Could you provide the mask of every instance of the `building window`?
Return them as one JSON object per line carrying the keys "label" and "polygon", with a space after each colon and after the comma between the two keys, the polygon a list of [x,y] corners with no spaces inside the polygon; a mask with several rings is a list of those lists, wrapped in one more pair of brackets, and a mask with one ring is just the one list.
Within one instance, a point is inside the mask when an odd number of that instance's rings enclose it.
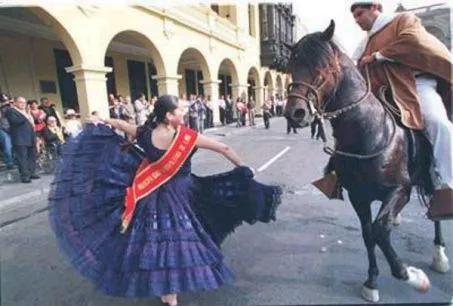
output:
{"label": "building window", "polygon": [[269,39],[269,35],[268,28],[269,27],[268,20],[268,13],[267,4],[266,6],[265,4],[260,6],[261,24],[262,27],[261,30],[262,41],[266,41]]}
{"label": "building window", "polygon": [[249,28],[249,35],[252,36],[253,36],[253,26],[254,20],[252,12],[253,8],[249,3],[248,8],[248,12]]}

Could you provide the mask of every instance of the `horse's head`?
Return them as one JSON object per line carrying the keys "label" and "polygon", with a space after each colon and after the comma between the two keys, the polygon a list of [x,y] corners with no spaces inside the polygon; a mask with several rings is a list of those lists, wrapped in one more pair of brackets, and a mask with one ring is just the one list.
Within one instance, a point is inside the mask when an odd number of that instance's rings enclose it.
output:
{"label": "horse's head", "polygon": [[292,52],[288,67],[288,69],[292,75],[293,83],[289,84],[288,89],[288,96],[285,111],[285,117],[289,119],[295,125],[301,127],[307,126],[314,118],[316,112],[321,115],[325,112],[334,95],[339,79],[340,70],[339,57],[340,52],[338,48],[331,40],[333,36],[335,28],[335,22],[332,20],[326,30],[306,35],[298,43],[293,46],[288,46]]}

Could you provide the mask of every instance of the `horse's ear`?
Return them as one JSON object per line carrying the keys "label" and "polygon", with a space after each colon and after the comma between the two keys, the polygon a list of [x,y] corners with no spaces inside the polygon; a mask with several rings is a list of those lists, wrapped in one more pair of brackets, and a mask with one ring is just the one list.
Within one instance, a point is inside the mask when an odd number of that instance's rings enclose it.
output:
{"label": "horse's ear", "polygon": [[321,33],[321,38],[326,41],[330,41],[332,39],[335,29],[335,23],[333,19],[330,22],[329,26]]}
{"label": "horse's ear", "polygon": [[293,51],[294,47],[294,45],[292,44],[288,44],[290,43],[283,42],[284,45],[291,51]]}

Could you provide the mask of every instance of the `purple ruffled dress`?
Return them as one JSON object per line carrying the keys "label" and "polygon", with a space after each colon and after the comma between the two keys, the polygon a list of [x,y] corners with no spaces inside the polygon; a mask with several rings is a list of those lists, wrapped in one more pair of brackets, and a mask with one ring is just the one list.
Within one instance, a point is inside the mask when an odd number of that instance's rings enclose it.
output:
{"label": "purple ruffled dress", "polygon": [[131,185],[136,171],[145,156],[152,162],[157,160],[166,152],[153,146],[151,140],[152,130],[144,129],[137,136],[138,146],[124,151],[121,146],[123,139],[117,135],[107,126],[88,124],[80,134],[65,145],[60,166],[54,179],[49,197],[49,219],[60,248],[79,272],[90,280],[107,295],[137,297],[159,296],[173,293],[201,291],[216,288],[233,280],[233,274],[223,261],[220,244],[236,227],[243,223],[268,222],[275,219],[275,211],[280,201],[281,189],[276,186],[268,186],[255,181],[249,168],[239,167],[229,172],[205,177],[198,177],[191,173],[191,162],[189,158],[174,177],[155,191],[138,202],[130,225],[125,233],[121,233],[121,216],[124,209],[125,189]]}

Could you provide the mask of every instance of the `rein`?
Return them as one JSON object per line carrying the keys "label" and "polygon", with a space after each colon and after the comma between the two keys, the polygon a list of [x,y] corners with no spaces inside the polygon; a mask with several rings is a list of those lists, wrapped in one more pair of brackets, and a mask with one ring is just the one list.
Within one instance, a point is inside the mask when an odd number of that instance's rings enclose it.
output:
{"label": "rein", "polygon": [[[328,103],[327,102],[321,111],[319,108],[319,90],[328,82],[326,80],[316,88],[316,81],[311,84],[301,81],[292,83],[288,85],[288,90],[289,94],[287,98],[292,97],[299,98],[307,103],[312,113],[316,110],[318,112],[319,116],[329,121],[356,107],[368,98],[371,93],[371,87],[368,66],[365,66],[366,91],[362,97],[358,101],[334,111],[330,112],[326,112],[324,111]],[[323,151],[329,155],[335,155],[352,158],[361,159],[361,160],[374,158],[384,153],[392,142],[396,133],[396,121],[392,113],[385,107],[383,107],[385,112],[391,117],[393,129],[392,134],[386,145],[380,151],[370,154],[358,154],[346,152],[332,148],[327,145],[324,145]],[[306,96],[301,95],[297,93],[292,92],[293,85],[301,85],[307,88],[308,92]],[[314,95],[317,107],[313,107],[312,95]],[[338,71],[333,71],[333,73],[338,73]]]}
{"label": "rein", "polygon": [[[395,119],[393,115],[387,108],[383,106],[385,113],[388,114],[391,119],[393,128],[391,137],[383,148],[377,152],[370,154],[360,154],[350,153],[339,150],[334,149],[328,146],[324,144],[323,151],[329,155],[336,155],[364,160],[374,158],[384,153],[392,142],[395,136],[397,124]],[[329,115],[329,117],[323,116],[328,119],[333,119],[339,115],[357,106],[369,96],[371,91],[370,83],[370,79],[369,75],[368,66],[365,66],[366,76],[367,91],[362,98],[348,106],[327,114]]]}

